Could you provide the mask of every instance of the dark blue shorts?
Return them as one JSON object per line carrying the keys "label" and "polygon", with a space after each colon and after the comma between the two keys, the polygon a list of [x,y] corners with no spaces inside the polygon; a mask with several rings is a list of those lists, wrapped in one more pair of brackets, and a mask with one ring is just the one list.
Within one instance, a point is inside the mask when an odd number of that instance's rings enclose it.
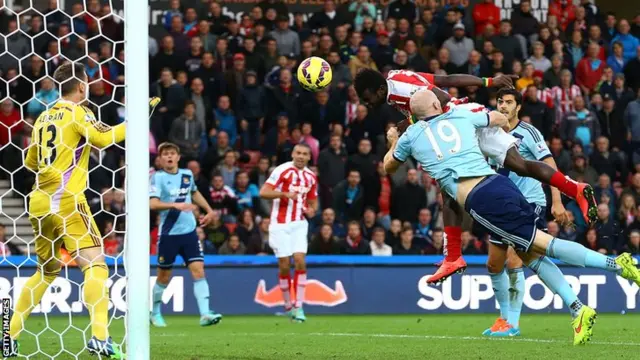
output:
{"label": "dark blue shorts", "polygon": [[195,231],[190,233],[178,235],[161,235],[158,241],[158,268],[168,269],[172,268],[177,256],[179,254],[187,265],[195,261],[204,261],[204,256],[203,251]]}
{"label": "dark blue shorts", "polygon": [[[534,240],[537,229],[542,223],[533,206],[529,204],[513,182],[503,175],[494,175],[486,178],[477,185],[469,194],[466,201],[465,208],[474,220],[475,225],[479,226],[492,236],[490,237],[502,244],[514,247],[515,250],[527,252]],[[544,217],[544,212],[539,213]]]}
{"label": "dark blue shorts", "polygon": [[[547,231],[546,211],[546,207],[533,203],[529,203],[538,218],[536,222],[536,228],[543,231]],[[497,240],[490,236],[489,241],[492,243],[500,245],[504,243]]]}

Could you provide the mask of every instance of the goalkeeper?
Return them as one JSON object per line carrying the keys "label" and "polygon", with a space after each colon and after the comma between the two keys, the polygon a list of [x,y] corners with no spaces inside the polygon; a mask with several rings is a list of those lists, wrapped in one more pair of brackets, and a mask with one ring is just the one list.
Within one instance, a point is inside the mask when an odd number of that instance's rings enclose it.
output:
{"label": "goalkeeper", "polygon": [[[36,173],[36,180],[29,202],[29,213],[35,236],[35,248],[38,264],[36,273],[28,279],[18,298],[10,324],[11,352],[15,357],[18,353],[18,338],[30,313],[41,300],[48,287],[61,272],[60,251],[62,243],[84,273],[83,299],[90,316],[92,336],[87,345],[88,352],[114,359],[125,358],[119,346],[112,341],[108,329],[108,313],[109,297],[106,283],[109,276],[108,268],[104,261],[102,238],[88,206],[84,193],[86,189],[90,150],[92,146],[102,148],[125,140],[125,124],[110,127],[97,120],[90,109],[81,105],[87,100],[89,88],[84,66],[79,63],[67,62],[56,69],[53,77],[61,86],[61,99],[40,115],[33,126],[32,139],[25,161],[25,166]],[[152,107],[158,104],[159,99],[155,98],[149,102]]]}

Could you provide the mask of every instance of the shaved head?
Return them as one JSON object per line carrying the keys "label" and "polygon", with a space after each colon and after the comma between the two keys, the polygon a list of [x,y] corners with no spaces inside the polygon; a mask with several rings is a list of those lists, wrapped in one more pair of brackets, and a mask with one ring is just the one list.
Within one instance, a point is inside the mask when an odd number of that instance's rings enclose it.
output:
{"label": "shaved head", "polygon": [[424,89],[413,94],[410,100],[410,108],[411,112],[416,118],[421,119],[441,114],[442,112],[441,102],[438,99],[435,93],[430,90]]}

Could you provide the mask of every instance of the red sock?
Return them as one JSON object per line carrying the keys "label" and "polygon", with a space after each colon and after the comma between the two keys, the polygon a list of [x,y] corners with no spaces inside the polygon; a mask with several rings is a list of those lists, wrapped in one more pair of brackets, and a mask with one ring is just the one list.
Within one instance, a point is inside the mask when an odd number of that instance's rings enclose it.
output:
{"label": "red sock", "polygon": [[285,310],[288,311],[292,308],[290,292],[291,286],[291,282],[290,275],[279,275],[279,286],[283,296]]}
{"label": "red sock", "polygon": [[462,228],[458,226],[445,226],[444,231],[446,235],[445,254],[445,261],[454,261],[461,256],[461,238]]}
{"label": "red sock", "polygon": [[293,288],[295,289],[296,295],[295,308],[299,308],[303,306],[305,295],[305,290],[307,282],[307,275],[306,271],[302,270],[296,270],[293,283]]}
{"label": "red sock", "polygon": [[559,191],[568,196],[574,199],[577,197],[578,191],[577,182],[567,177],[562,173],[560,171],[556,171],[550,180],[550,185],[556,187]]}

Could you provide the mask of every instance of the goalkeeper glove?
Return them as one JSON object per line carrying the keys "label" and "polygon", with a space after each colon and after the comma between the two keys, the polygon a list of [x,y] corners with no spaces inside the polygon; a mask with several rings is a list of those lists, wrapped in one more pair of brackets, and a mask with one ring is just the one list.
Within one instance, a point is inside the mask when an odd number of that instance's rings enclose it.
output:
{"label": "goalkeeper glove", "polygon": [[162,100],[158,97],[153,97],[149,99],[149,114],[150,118],[152,116],[155,109],[160,102]]}

